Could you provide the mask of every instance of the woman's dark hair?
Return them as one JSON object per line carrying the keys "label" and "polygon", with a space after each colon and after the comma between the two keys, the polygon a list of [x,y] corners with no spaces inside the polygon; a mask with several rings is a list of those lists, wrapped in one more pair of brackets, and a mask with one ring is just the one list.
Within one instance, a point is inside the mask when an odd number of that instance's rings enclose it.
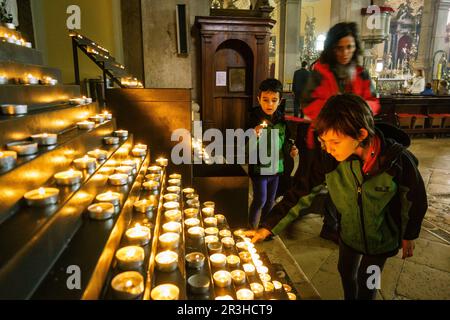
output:
{"label": "woman's dark hair", "polygon": [[425,87],[427,89],[432,89],[432,84],[428,82]]}
{"label": "woman's dark hair", "polygon": [[368,136],[365,140],[361,142],[361,146],[366,147],[371,141],[375,135],[375,128],[372,110],[365,100],[359,96],[352,94],[343,94],[331,97],[325,104],[315,122],[315,130],[319,136],[331,130],[351,137],[358,140],[361,128],[368,130]]}
{"label": "woman's dark hair", "polygon": [[259,91],[258,95],[260,98],[262,92],[268,91],[273,92],[278,92],[281,101],[283,91],[283,87],[282,83],[278,80],[273,78],[269,78],[263,81],[262,81],[259,87]]}
{"label": "woman's dark hair", "polygon": [[326,39],[324,45],[324,49],[320,57],[320,62],[325,64],[334,65],[337,63],[335,54],[334,50],[340,40],[341,39],[348,36],[352,36],[355,41],[356,48],[352,58],[352,62],[357,62],[359,56],[362,55],[362,51],[359,39],[357,24],[353,22],[348,23],[344,22],[335,25],[328,31]]}

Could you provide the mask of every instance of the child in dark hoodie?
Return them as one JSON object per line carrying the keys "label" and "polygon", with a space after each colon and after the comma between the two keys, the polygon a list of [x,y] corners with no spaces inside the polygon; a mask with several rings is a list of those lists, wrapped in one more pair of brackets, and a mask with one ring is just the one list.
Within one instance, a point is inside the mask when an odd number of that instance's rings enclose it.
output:
{"label": "child in dark hoodie", "polygon": [[[271,210],[274,204],[280,175],[284,170],[284,154],[287,153],[294,157],[298,154],[297,148],[289,140],[290,136],[284,119],[284,115],[278,108],[281,102],[283,87],[280,81],[276,79],[266,79],[260,84],[258,98],[259,106],[252,109],[250,113],[247,127],[255,129],[257,137],[261,136],[262,130],[266,130],[269,138],[271,132],[278,132],[278,163],[261,164],[258,160],[258,164],[249,164],[249,175],[252,181],[253,189],[253,200],[250,207],[249,214],[249,227],[256,229],[262,216],[263,217]],[[268,143],[268,154],[274,162],[274,155],[270,155],[270,143]],[[272,167],[274,170],[268,170]]]}
{"label": "child in dark hoodie", "polygon": [[[406,149],[410,144],[410,139],[403,131],[386,124],[375,126],[371,109],[365,101],[357,95],[344,94],[330,98],[318,116],[315,126],[323,151],[318,151],[309,176],[296,184],[261,223],[261,228],[256,231],[248,231],[247,235],[253,237],[253,243],[272,234],[278,234],[297,217],[300,211],[310,205],[312,200],[326,184],[332,200],[339,214],[339,236],[340,240],[338,269],[340,273],[346,299],[374,299],[383,267],[387,258],[396,255],[399,249],[403,249],[403,258],[412,257],[414,248],[414,239],[418,238],[422,221],[427,209],[427,200],[424,182],[417,168],[418,162],[414,155]],[[370,285],[372,280],[376,281]]]}

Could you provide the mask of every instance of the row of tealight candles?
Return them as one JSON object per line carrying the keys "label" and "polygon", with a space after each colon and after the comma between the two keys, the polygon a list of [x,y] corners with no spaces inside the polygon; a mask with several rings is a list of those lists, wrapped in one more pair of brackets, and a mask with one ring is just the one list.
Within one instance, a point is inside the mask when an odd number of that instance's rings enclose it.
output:
{"label": "row of tealight candles", "polygon": [[12,78],[4,74],[0,74],[0,85],[9,84],[9,83],[16,84],[36,85],[40,84],[47,85],[53,85],[53,86],[58,84],[58,80],[53,78],[50,76],[44,76],[40,78],[28,72],[25,76],[17,78],[12,77]]}
{"label": "row of tealight candles", "polygon": [[29,48],[32,48],[32,43],[27,41],[24,39],[17,36],[13,34],[5,33],[4,33],[0,35],[0,41],[1,41],[17,45]]}
{"label": "row of tealight candles", "polygon": [[[111,281],[114,298],[126,300],[139,299],[144,291],[144,277],[145,273],[142,267],[146,258],[144,248],[149,245],[152,235],[152,229],[148,226],[132,222],[130,227],[125,233],[125,242],[127,245],[120,248],[116,251],[115,257],[117,262],[117,266],[120,271]],[[150,166],[147,170],[142,186],[145,191],[143,198],[134,202],[133,206],[135,215],[139,216],[132,221],[138,220],[142,221],[141,216],[145,217],[144,221],[154,220],[154,212],[158,203],[157,196],[159,195],[162,178],[169,160],[161,158],[157,160],[158,165]]]}

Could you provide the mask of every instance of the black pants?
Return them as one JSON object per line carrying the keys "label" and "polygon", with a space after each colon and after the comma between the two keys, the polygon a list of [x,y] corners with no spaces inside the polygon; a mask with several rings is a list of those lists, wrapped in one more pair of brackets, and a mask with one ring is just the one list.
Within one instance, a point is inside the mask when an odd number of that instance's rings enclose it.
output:
{"label": "black pants", "polygon": [[368,278],[374,275],[373,271],[367,270],[371,266],[378,266],[380,272],[380,276],[387,258],[392,255],[364,255],[357,252],[340,241],[338,268],[340,274],[343,287],[345,300],[374,300],[376,295],[376,288],[370,289],[367,283]]}

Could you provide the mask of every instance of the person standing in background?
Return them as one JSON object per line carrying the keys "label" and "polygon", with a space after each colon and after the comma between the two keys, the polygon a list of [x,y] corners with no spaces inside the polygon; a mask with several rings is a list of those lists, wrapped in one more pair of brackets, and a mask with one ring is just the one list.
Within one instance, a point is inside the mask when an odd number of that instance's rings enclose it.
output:
{"label": "person standing in background", "polygon": [[294,116],[297,117],[300,115],[302,119],[304,116],[303,111],[300,105],[300,101],[308,80],[310,72],[306,68],[308,64],[306,61],[303,61],[300,69],[299,69],[294,72],[292,89],[294,96]]}

